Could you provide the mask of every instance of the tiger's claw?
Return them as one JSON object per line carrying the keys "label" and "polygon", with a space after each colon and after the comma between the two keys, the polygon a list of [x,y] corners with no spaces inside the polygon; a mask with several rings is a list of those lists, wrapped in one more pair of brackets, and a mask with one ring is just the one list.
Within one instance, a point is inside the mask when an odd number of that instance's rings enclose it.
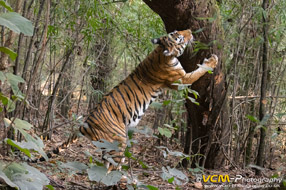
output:
{"label": "tiger's claw", "polygon": [[207,66],[208,67],[215,68],[216,67],[218,63],[218,59],[217,55],[213,54],[212,55],[209,59],[204,59],[204,60],[203,64]]}

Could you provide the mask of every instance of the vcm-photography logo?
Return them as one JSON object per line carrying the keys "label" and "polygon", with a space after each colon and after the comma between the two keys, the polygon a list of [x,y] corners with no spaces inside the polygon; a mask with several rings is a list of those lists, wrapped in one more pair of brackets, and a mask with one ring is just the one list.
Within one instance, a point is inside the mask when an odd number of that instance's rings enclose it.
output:
{"label": "vcm-photography logo", "polygon": [[282,182],[282,178],[267,178],[263,177],[259,178],[250,178],[244,177],[241,175],[237,175],[234,177],[230,177],[230,176],[226,174],[227,175],[198,175],[196,176],[196,180],[197,182],[208,183],[214,183],[212,184],[219,183],[243,183],[241,184],[248,183],[256,183],[260,184],[264,183],[279,184]]}

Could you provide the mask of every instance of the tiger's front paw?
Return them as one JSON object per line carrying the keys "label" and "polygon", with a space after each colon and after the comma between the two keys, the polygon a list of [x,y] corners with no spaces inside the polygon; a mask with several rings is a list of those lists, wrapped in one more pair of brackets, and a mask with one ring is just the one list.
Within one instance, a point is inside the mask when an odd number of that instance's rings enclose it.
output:
{"label": "tiger's front paw", "polygon": [[204,60],[203,64],[208,67],[215,68],[217,66],[218,62],[218,58],[215,54],[211,54],[213,55],[208,59],[204,59]]}

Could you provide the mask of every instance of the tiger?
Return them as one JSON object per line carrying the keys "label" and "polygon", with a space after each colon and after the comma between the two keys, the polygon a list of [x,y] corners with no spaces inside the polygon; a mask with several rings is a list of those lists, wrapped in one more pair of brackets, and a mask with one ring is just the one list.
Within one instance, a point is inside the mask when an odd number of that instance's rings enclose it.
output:
{"label": "tiger", "polygon": [[[218,57],[214,54],[208,59],[204,60],[202,66],[192,72],[186,73],[177,57],[182,55],[188,44],[193,41],[193,37],[191,29],[180,31],[175,31],[159,38],[152,39],[151,42],[158,45],[135,69],[131,74],[116,86],[107,94],[101,100],[87,118],[84,125],[80,126],[78,130],[71,135],[68,140],[52,151],[57,154],[59,150],[67,147],[78,138],[78,132],[92,141],[99,141],[104,139],[109,142],[114,142],[116,141],[120,143],[120,152],[111,152],[113,159],[116,163],[122,163],[124,152],[126,146],[128,129],[136,126],[149,106],[165,88],[177,89],[178,85],[173,84],[177,82],[184,84],[192,84],[207,72],[206,67],[215,68],[218,62]],[[107,165],[109,171],[114,169],[114,164]]]}

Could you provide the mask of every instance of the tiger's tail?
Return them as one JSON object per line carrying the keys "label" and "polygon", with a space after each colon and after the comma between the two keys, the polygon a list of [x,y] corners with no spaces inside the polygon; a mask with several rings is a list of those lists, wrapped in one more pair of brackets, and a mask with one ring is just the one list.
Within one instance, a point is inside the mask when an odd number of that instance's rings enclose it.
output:
{"label": "tiger's tail", "polygon": [[[50,158],[54,157],[51,155],[56,154],[58,154],[63,150],[67,148],[72,144],[78,140],[79,134],[80,133],[77,129],[77,131],[73,132],[65,142],[64,142],[60,145],[53,149],[52,152],[47,153],[47,157]],[[37,159],[32,160],[32,161],[30,162],[35,163],[39,161],[44,162],[42,161],[47,161],[43,156]]]}

